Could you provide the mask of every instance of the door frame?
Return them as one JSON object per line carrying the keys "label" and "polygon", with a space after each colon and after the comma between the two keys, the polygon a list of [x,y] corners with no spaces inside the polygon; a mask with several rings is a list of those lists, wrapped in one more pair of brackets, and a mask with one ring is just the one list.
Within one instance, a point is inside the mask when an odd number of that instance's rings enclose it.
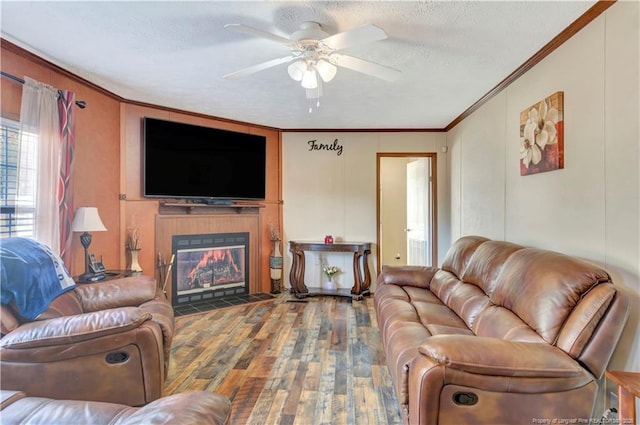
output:
{"label": "door frame", "polygon": [[430,158],[431,162],[431,191],[432,197],[431,202],[432,206],[431,223],[431,232],[432,256],[431,261],[433,266],[437,266],[437,260],[438,256],[437,249],[438,245],[437,236],[437,210],[437,152],[376,152],[376,242],[377,274],[380,274],[382,268],[380,253],[380,210],[381,206],[380,191],[380,175],[381,159],[387,157],[401,158],[422,157]]}

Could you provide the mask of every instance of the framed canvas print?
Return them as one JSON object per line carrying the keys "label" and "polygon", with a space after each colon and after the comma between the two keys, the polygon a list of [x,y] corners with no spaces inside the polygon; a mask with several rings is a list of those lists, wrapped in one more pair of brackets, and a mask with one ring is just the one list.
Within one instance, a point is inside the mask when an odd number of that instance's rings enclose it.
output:
{"label": "framed canvas print", "polygon": [[559,91],[538,102],[520,113],[520,175],[527,175],[556,170],[564,168],[563,112],[563,92]]}

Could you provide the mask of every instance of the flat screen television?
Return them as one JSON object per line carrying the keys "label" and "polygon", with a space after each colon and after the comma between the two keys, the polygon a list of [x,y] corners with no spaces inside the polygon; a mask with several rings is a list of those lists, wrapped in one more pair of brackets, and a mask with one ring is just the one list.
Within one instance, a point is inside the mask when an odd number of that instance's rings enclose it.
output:
{"label": "flat screen television", "polygon": [[262,136],[145,117],[143,121],[143,196],[157,198],[191,199],[206,203],[230,203],[234,200],[265,200],[266,166],[266,137]]}

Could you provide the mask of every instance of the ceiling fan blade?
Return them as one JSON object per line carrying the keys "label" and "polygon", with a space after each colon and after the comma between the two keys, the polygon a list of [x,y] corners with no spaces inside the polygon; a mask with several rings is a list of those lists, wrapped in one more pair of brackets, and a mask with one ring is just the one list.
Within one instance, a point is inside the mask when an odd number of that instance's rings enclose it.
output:
{"label": "ceiling fan blade", "polygon": [[268,32],[242,24],[226,24],[225,28],[254,35],[277,42],[283,44],[292,44],[292,41],[290,39]]}
{"label": "ceiling fan blade", "polygon": [[388,37],[384,30],[372,24],[368,24],[363,26],[351,29],[325,38],[321,41],[329,47],[335,50],[339,50],[359,44],[386,39]]}
{"label": "ceiling fan blade", "polygon": [[393,82],[401,75],[401,72],[393,68],[347,55],[334,53],[330,57],[330,62],[338,66],[344,67],[352,70],[366,74],[385,80]]}
{"label": "ceiling fan blade", "polygon": [[226,75],[222,78],[229,79],[235,79],[239,78],[273,67],[283,63],[289,62],[295,58],[291,55],[286,57],[278,58],[254,65],[240,70]]}

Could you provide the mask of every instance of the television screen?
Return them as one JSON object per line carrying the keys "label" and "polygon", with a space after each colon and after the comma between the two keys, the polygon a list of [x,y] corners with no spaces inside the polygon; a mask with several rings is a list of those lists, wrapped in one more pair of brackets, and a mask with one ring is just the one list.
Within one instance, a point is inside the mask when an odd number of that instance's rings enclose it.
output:
{"label": "television screen", "polygon": [[266,137],[262,136],[144,117],[143,122],[143,196],[148,197],[171,198],[194,198],[202,201],[215,200],[265,200]]}

